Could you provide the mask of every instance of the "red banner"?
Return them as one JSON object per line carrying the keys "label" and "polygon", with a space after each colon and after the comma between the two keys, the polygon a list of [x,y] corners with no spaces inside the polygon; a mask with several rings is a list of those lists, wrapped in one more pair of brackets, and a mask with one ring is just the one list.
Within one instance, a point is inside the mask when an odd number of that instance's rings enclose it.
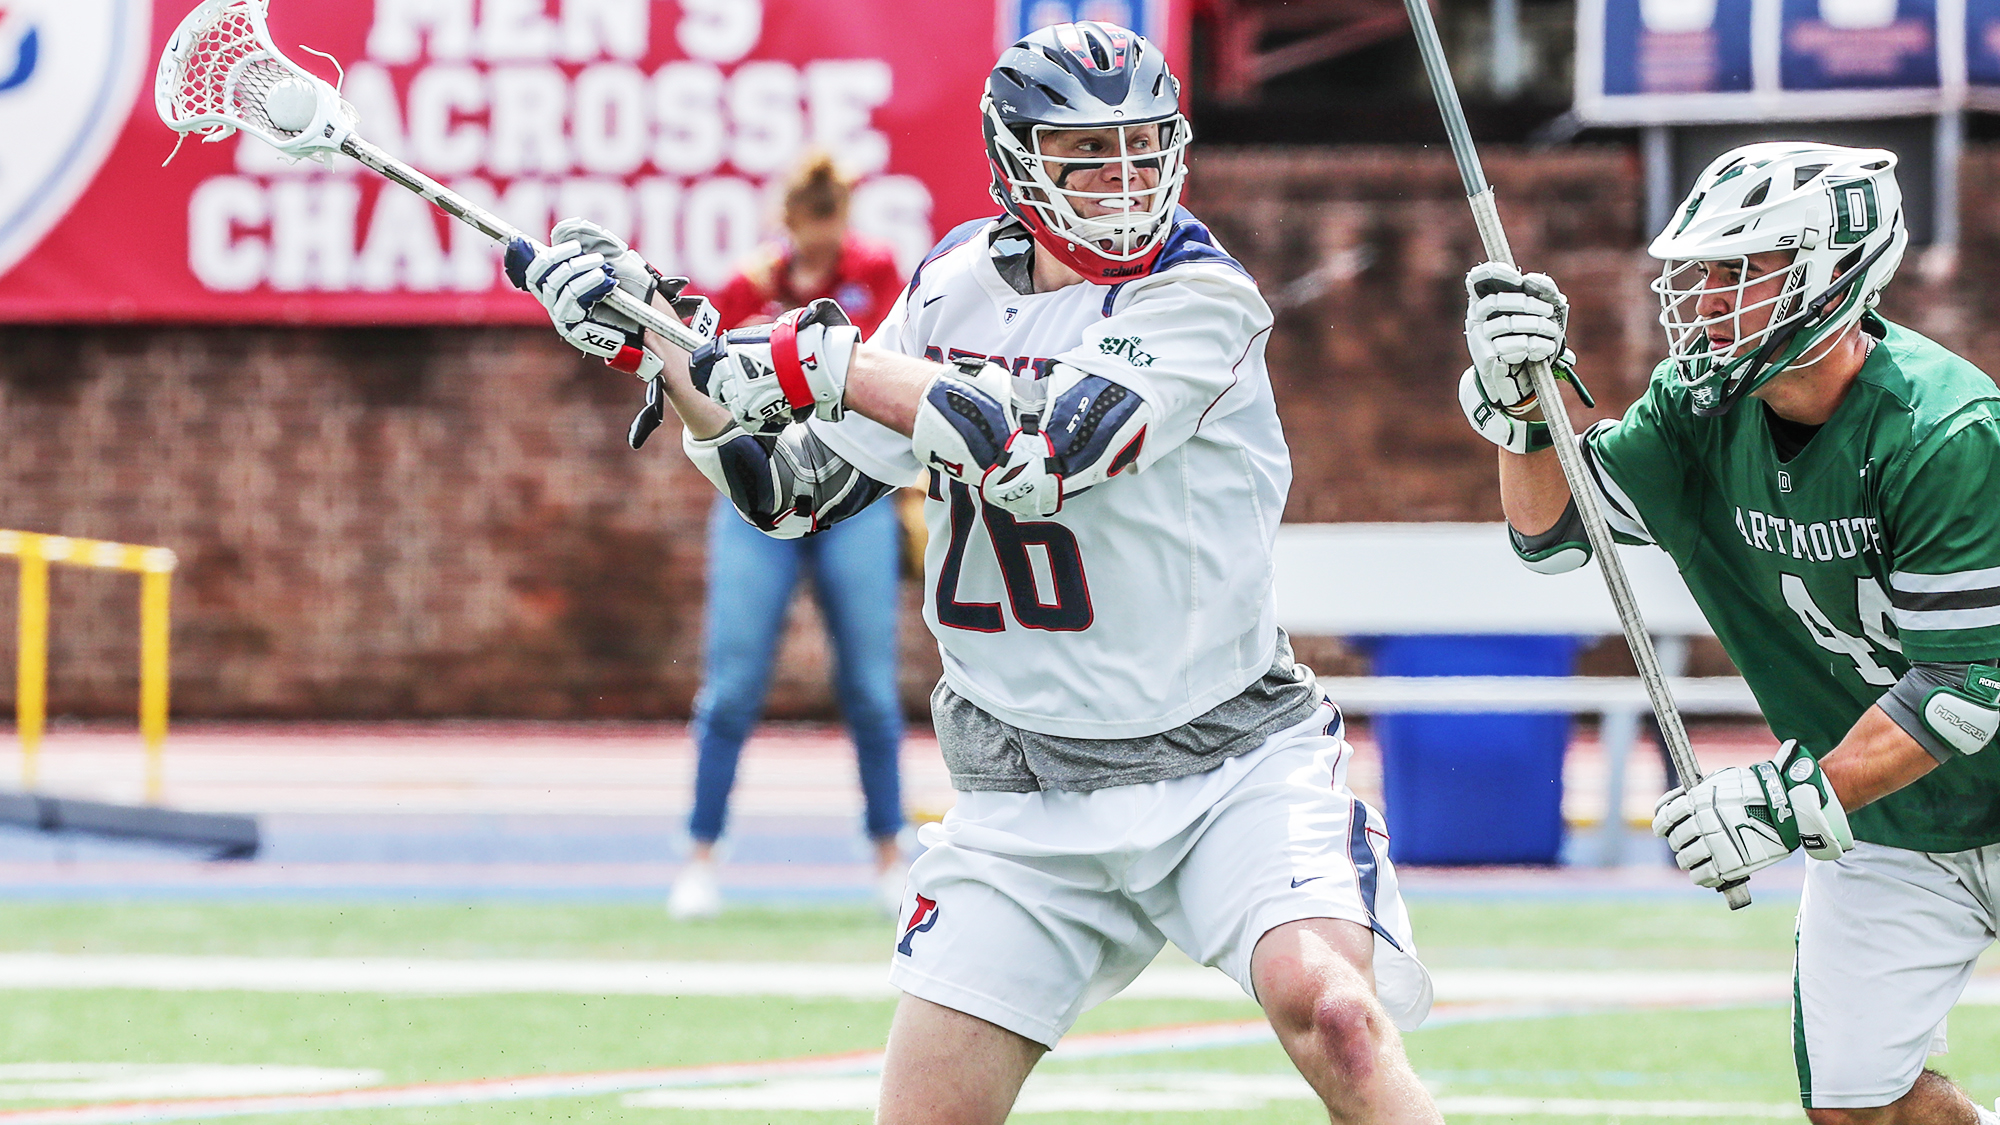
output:
{"label": "red banner", "polygon": [[[343,95],[361,112],[360,134],[535,234],[563,215],[586,215],[626,235],[658,268],[716,286],[772,226],[774,193],[808,147],[825,148],[857,180],[852,225],[893,245],[907,268],[949,225],[992,212],[976,103],[996,46],[1021,28],[1081,16],[1135,24],[1166,46],[1184,74],[1184,5],[1166,0],[967,0],[920,4],[894,0],[378,0],[371,4],[276,0],[269,22],[279,48],[332,81],[334,66],[294,47],[302,42],[344,63]],[[357,324],[539,321],[541,310],[505,284],[492,243],[351,162],[288,164],[254,138],[187,144],[162,168],[174,141],[146,97],[161,47],[193,1],[101,0],[0,0],[0,129],[11,149],[0,167],[0,321],[151,321]]]}

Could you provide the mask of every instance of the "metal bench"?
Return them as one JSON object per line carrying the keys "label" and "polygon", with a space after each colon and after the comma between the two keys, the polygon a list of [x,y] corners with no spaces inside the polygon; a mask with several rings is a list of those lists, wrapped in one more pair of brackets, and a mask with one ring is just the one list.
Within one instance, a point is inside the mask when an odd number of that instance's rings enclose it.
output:
{"label": "metal bench", "polygon": [[[1298,636],[1371,636],[1442,634],[1616,635],[1622,631],[1595,565],[1556,576],[1535,574],[1518,563],[1501,524],[1426,523],[1418,524],[1289,524],[1279,527],[1274,576],[1279,624]],[[1607,777],[1599,862],[1614,866],[1622,856],[1626,770],[1649,701],[1637,677],[1523,677],[1326,677],[1321,681],[1334,699],[1349,713],[1420,712],[1566,712],[1598,715]],[[1741,677],[1684,677],[1689,637],[1714,635],[1667,555],[1656,548],[1629,548],[1622,555],[1678,704],[1687,714],[1757,716],[1760,710]]]}

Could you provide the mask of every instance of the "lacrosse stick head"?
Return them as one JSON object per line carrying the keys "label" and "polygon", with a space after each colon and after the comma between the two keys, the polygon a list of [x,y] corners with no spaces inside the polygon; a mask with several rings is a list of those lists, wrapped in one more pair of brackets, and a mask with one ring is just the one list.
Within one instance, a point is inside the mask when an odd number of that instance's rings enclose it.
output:
{"label": "lacrosse stick head", "polygon": [[290,60],[272,42],[266,21],[267,0],[205,0],[181,22],[166,44],[156,74],[156,107],[163,122],[179,134],[199,133],[207,142],[221,141],[241,129],[295,159],[315,156],[327,162],[352,132],[359,117],[332,86]]}

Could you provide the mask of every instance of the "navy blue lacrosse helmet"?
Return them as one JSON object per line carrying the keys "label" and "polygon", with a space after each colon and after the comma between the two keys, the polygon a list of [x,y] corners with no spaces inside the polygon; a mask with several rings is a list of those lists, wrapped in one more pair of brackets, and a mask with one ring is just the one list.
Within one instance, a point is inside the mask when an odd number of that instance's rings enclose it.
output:
{"label": "navy blue lacrosse helmet", "polygon": [[1179,86],[1160,51],[1133,31],[1113,24],[1088,21],[1055,25],[1034,32],[1004,50],[988,78],[981,108],[987,152],[994,176],[993,194],[1007,212],[1025,225],[1041,247],[1090,280],[1124,280],[1148,273],[1171,227],[1185,177],[1190,127],[1178,104]]}

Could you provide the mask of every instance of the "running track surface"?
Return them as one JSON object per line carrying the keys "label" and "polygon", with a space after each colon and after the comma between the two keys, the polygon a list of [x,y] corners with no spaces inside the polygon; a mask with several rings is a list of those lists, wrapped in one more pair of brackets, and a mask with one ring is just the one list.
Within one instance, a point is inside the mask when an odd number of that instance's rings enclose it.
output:
{"label": "running track surface", "polygon": [[[519,895],[595,899],[654,899],[665,891],[685,854],[684,816],[690,797],[694,753],[684,725],[639,723],[398,722],[361,724],[189,723],[174,728],[167,743],[165,804],[174,808],[255,813],[261,820],[266,847],[255,862],[217,864],[154,847],[0,829],[0,896],[438,896]],[[731,899],[862,899],[871,880],[860,828],[861,799],[849,745],[838,727],[765,724],[745,749],[725,842],[724,888]],[[1626,868],[1547,871],[1406,871],[1406,887],[1479,893],[1676,893],[1690,890],[1682,877],[1659,863],[1654,841],[1636,832],[1626,843]],[[44,793],[128,803],[142,799],[139,741],[129,727],[57,726],[44,743],[40,769]],[[918,816],[941,814],[951,803],[950,785],[934,740],[924,730],[907,740],[902,758],[905,806]],[[1565,813],[1573,821],[1602,817],[1603,760],[1591,731],[1583,727],[1566,760]],[[1760,726],[1697,727],[1697,750],[1708,767],[1745,762],[1769,754],[1770,736]],[[1642,746],[1630,766],[1626,816],[1643,819],[1663,786],[1659,759]],[[1364,799],[1380,801],[1379,755],[1364,728],[1356,732],[1350,782]],[[1761,885],[1796,888],[1797,876],[1778,873]],[[0,789],[15,770],[0,751]]]}

